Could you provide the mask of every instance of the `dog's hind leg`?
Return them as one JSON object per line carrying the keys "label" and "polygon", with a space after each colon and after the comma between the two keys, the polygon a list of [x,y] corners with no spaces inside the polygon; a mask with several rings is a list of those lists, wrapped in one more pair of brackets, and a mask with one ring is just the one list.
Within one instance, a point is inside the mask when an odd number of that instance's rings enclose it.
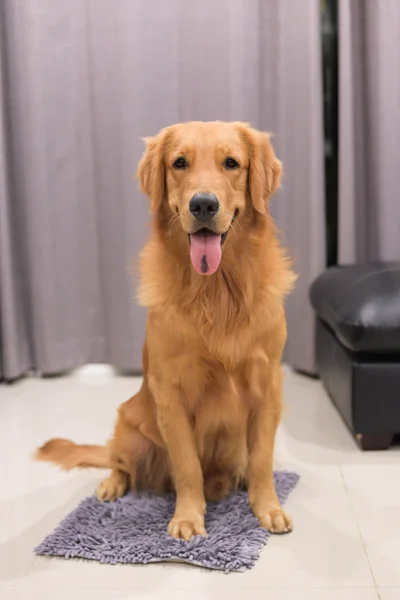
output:
{"label": "dog's hind leg", "polygon": [[96,491],[97,498],[102,501],[109,502],[125,495],[129,487],[129,474],[118,469],[114,468],[111,472],[110,476],[103,481],[98,487]]}

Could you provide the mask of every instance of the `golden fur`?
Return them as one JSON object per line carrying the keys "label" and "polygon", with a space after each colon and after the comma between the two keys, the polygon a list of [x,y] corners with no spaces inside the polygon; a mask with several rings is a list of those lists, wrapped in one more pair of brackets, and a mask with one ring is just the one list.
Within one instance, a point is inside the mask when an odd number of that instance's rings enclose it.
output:
{"label": "golden fur", "polygon": [[[177,494],[176,512],[169,526],[170,535],[187,539],[196,534],[206,535],[204,524],[205,498],[218,499],[243,484],[248,487],[250,503],[262,526],[274,532],[291,531],[291,522],[281,508],[274,489],[272,469],[274,440],[282,409],[282,378],[281,357],[287,335],[283,299],[292,286],[295,277],[276,236],[276,229],[268,209],[268,200],[280,185],[281,164],[275,156],[268,134],[261,133],[242,123],[195,122],[171,126],[149,139],[138,172],[142,189],[150,198],[153,217],[153,233],[141,256],[141,282],[139,300],[148,310],[147,334],[143,352],[143,384],[139,393],[120,407],[114,436],[107,447],[79,446],[65,440],[51,440],[36,453],[39,459],[52,461],[64,467],[104,466],[112,469],[111,476],[101,484],[97,492],[100,499],[111,500],[124,494],[128,488],[152,490],[159,493],[174,489]],[[193,218],[188,209],[189,200],[196,191],[214,192],[219,199],[220,209],[216,217],[217,233],[228,231],[220,266],[213,276],[199,276],[190,263],[188,233],[192,232]],[[228,155],[238,160],[239,168],[231,170],[224,169],[223,162]],[[189,167],[182,170],[173,169],[174,160],[185,155]]]}

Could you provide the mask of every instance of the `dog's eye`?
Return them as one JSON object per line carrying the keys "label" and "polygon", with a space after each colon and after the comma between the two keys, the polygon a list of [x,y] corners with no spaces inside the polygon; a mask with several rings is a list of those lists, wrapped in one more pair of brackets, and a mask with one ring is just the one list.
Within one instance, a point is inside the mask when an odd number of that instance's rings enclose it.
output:
{"label": "dog's eye", "polygon": [[185,158],[183,157],[178,157],[173,164],[173,167],[176,169],[186,169],[188,166],[188,164]]}
{"label": "dog's eye", "polygon": [[231,157],[227,157],[223,163],[225,168],[228,169],[233,170],[231,169],[236,169],[239,167],[239,163],[233,158]]}

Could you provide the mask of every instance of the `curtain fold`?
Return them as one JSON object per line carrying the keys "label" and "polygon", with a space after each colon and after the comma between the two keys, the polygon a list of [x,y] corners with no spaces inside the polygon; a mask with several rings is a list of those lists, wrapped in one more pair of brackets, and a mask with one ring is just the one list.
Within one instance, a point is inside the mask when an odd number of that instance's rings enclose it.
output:
{"label": "curtain fold", "polygon": [[10,120],[10,98],[8,94],[8,80],[6,34],[4,15],[4,11],[0,9],[0,379],[6,377],[12,379],[29,370],[33,364],[29,333],[26,288],[24,284],[25,267],[23,243],[19,243],[22,237],[18,207],[14,201],[16,190],[15,172],[13,173],[10,156],[12,149],[12,130]]}
{"label": "curtain fold", "polygon": [[276,134],[273,141],[284,165],[284,175],[281,192],[271,202],[272,211],[283,234],[284,242],[294,260],[294,267],[299,276],[294,292],[287,298],[288,337],[284,359],[296,369],[312,374],[316,374],[315,349],[315,318],[308,299],[308,292],[311,282],[326,268],[326,242],[324,168],[324,154],[321,38],[319,2],[294,2],[290,0],[260,3],[266,35],[262,36],[260,54],[262,62],[260,105],[260,128],[272,128]]}
{"label": "curtain fold", "polygon": [[400,259],[400,208],[398,178],[400,162],[400,3],[396,0],[340,0],[339,11],[339,115],[339,262],[344,263]]}
{"label": "curtain fold", "polygon": [[9,104],[2,109],[3,125],[1,134],[0,265],[1,352],[2,376],[10,379],[30,368],[44,374],[60,372],[86,362],[107,362],[124,369],[140,370],[146,312],[135,304],[135,280],[131,273],[148,232],[148,206],[138,189],[133,175],[144,146],[140,138],[174,122],[196,119],[244,120],[275,133],[274,142],[286,172],[282,191],[272,201],[272,208],[301,277],[288,304],[289,337],[286,358],[295,368],[314,371],[314,322],[308,303],[308,284],[325,267],[321,61],[318,0],[204,0],[200,3],[175,0],[3,0],[2,64],[7,75],[2,94]]}

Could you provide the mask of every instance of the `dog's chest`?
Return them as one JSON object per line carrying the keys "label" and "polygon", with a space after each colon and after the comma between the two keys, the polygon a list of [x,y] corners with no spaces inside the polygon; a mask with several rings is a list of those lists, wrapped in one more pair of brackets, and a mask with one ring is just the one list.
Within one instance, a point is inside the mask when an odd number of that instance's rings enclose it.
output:
{"label": "dog's chest", "polygon": [[225,420],[230,420],[230,415],[247,413],[264,395],[268,384],[269,370],[269,362],[267,356],[259,346],[248,352],[247,357],[234,366],[225,365],[222,361],[203,353],[193,354],[185,364],[190,365],[190,368],[186,368],[180,372],[179,380],[179,386],[184,393],[190,412],[195,416],[202,414],[201,419],[209,418],[214,423],[219,421],[222,426]]}

